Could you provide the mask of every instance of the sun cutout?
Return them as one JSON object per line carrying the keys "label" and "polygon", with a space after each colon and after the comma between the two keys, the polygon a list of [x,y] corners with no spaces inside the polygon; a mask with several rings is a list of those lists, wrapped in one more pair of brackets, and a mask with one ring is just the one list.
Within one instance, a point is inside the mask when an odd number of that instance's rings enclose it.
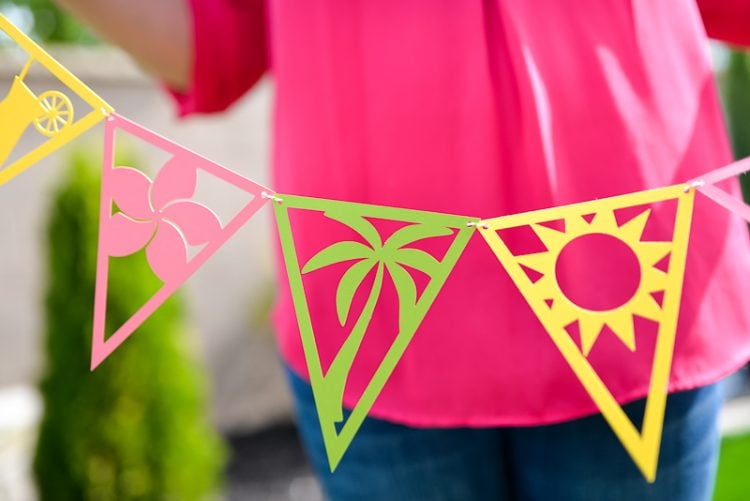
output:
{"label": "sun cutout", "polygon": [[[554,229],[539,222],[530,225],[548,251],[514,257],[519,264],[543,275],[530,286],[548,306],[554,323],[563,328],[577,321],[579,329],[583,354],[587,357],[606,324],[631,351],[636,351],[633,315],[659,322],[661,315],[661,306],[657,299],[667,285],[668,274],[655,266],[671,252],[671,242],[642,242],[641,237],[652,210],[648,209],[619,227],[612,211],[597,212],[593,218],[589,215],[573,215],[565,218],[564,229]],[[625,294],[620,304],[611,304],[604,308],[595,308],[562,287],[556,273],[559,260],[565,256],[567,250],[582,240],[593,236],[606,236],[627,247],[638,269],[640,277]]]}

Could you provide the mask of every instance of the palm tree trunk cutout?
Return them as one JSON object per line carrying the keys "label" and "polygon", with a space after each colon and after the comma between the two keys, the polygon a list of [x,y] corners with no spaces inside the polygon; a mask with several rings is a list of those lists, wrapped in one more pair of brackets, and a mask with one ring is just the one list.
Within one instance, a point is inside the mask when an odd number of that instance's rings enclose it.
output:
{"label": "palm tree trunk cutout", "polygon": [[343,397],[346,381],[362,341],[381,291],[383,282],[383,264],[378,264],[374,282],[366,303],[356,323],[323,378],[325,391],[336,398],[326,401],[331,407],[326,407],[325,412],[320,418],[332,426],[336,423],[343,421]]}

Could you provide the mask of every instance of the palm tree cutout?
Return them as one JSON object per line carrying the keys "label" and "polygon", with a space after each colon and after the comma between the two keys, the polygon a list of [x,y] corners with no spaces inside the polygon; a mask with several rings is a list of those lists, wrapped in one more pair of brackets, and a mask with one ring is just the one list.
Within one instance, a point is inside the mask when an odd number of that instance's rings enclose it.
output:
{"label": "palm tree cutout", "polygon": [[414,310],[417,300],[417,290],[415,282],[404,266],[408,266],[424,273],[433,279],[440,264],[436,259],[425,251],[404,246],[423,239],[451,235],[454,231],[447,227],[418,224],[407,226],[397,231],[384,243],[374,226],[361,216],[339,212],[325,214],[330,218],[340,222],[356,231],[369,245],[353,241],[341,241],[323,249],[309,260],[302,270],[304,274],[338,263],[353,262],[352,266],[344,273],[337,287],[336,300],[338,319],[343,328],[349,315],[353,298],[366,276],[376,267],[375,279],[364,307],[342,347],[335,357],[323,379],[323,391],[328,398],[320,420],[343,421],[342,402],[346,380],[368,326],[381,291],[386,270],[395,285],[399,300],[399,333],[407,332],[415,321]]}
{"label": "palm tree cutout", "polygon": [[[285,195],[277,195],[283,202],[274,205],[285,260],[305,355],[331,471],[335,470],[352,440],[407,347],[470,238],[475,227],[466,224],[477,220],[459,216]],[[352,300],[367,278],[374,270],[375,276],[364,305],[346,338],[325,374],[322,369],[302,279],[303,275],[340,263],[351,263],[338,281],[335,300],[339,323],[344,326],[352,313]],[[343,397],[347,379],[378,302],[386,276],[394,283],[399,303],[398,321],[399,331],[346,420],[343,413]],[[361,237],[362,241],[339,241],[321,250],[300,267],[288,213],[288,209],[303,209],[323,212],[325,216],[352,229]],[[426,252],[412,247],[414,243],[434,237],[452,238],[452,243],[442,259],[438,260]],[[408,223],[384,241],[373,224],[366,217]],[[425,274],[430,280],[421,295],[417,295],[417,287],[407,267]]]}

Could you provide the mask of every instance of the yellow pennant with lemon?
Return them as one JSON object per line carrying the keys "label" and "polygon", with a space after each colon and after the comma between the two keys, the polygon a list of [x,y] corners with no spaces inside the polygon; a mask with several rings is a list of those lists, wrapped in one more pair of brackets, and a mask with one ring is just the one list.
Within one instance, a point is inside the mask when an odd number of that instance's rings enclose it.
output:
{"label": "yellow pennant with lemon", "polygon": [[[5,183],[60,147],[71,141],[112,113],[114,109],[15,26],[0,13],[0,30],[12,40],[23,53],[24,63],[12,80],[6,93],[0,102],[0,185]],[[34,65],[39,65],[57,79],[57,84],[48,88],[35,89],[29,82],[29,73]],[[27,137],[23,148],[18,144]]]}

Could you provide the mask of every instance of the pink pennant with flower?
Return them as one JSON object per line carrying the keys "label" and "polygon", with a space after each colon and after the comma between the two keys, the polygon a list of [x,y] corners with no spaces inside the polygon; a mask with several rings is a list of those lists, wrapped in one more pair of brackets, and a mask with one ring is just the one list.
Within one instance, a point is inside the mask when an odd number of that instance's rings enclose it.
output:
{"label": "pink pennant with flower", "polygon": [[[202,157],[122,117],[115,115],[105,123],[105,143],[101,205],[91,369],[95,369],[162,304],[213,254],[272,197],[273,191]],[[110,258],[129,256],[144,249],[148,265],[163,285],[138,311],[109,337],[105,338],[106,309],[109,266]],[[198,184],[198,171],[203,171],[248,193],[252,198],[225,226],[213,210],[194,200]],[[114,158],[116,133],[119,129],[167,152],[171,156],[152,179],[142,171],[131,166],[115,166]],[[201,248],[193,257],[189,255],[190,246]]]}

